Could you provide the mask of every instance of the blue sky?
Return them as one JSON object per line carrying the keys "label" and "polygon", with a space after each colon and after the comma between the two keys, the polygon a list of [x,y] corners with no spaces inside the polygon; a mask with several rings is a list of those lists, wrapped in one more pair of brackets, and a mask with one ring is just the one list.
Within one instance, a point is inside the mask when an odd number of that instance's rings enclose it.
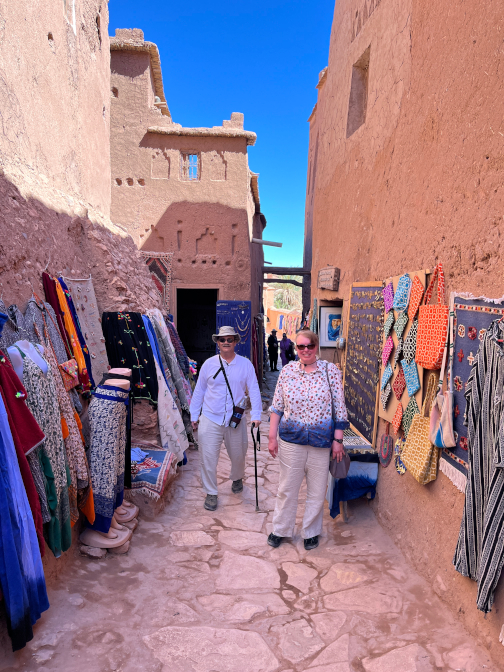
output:
{"label": "blue sky", "polygon": [[265,259],[281,266],[302,266],[308,138],[308,117],[316,101],[318,74],[327,64],[334,0],[257,0],[251,3],[241,1],[208,3],[201,0],[171,3],[159,0],[110,0],[110,35],[114,34],[116,28],[142,28],[146,40],[156,42],[160,51],[165,93],[174,121],[185,126],[218,126],[234,112],[245,113],[245,128],[258,134],[256,146],[248,149],[250,170],[260,173],[259,184],[262,210],[268,221],[264,239],[283,242],[283,248],[265,247]]}

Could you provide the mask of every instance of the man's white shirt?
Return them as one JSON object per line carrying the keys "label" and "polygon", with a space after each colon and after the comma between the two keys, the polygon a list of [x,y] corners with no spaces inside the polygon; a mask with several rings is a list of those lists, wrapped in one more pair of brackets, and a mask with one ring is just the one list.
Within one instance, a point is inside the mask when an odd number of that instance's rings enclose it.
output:
{"label": "man's white shirt", "polygon": [[248,359],[237,354],[229,364],[217,354],[204,362],[200,370],[197,384],[195,388],[190,406],[191,421],[196,422],[201,414],[220,426],[228,426],[233,413],[233,403],[222,371],[214,378],[215,374],[220,370],[222,361],[231,390],[235,405],[242,407],[247,393],[252,404],[251,418],[252,422],[261,420],[262,406],[261,396],[254,367]]}

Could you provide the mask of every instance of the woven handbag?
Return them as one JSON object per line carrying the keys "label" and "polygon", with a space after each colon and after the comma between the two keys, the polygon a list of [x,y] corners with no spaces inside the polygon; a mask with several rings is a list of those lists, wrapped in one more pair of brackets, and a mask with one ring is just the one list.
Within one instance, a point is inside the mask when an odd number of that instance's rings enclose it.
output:
{"label": "woven handbag", "polygon": [[402,404],[400,401],[395,412],[392,422],[392,427],[393,425],[395,435],[397,436],[400,430],[402,422],[403,416],[403,409]]}
{"label": "woven handbag", "polygon": [[388,363],[384,369],[381,381],[381,390],[383,391],[393,374],[392,368],[390,363]]}
{"label": "woven handbag", "polygon": [[393,310],[388,313],[388,314],[383,326],[384,336],[387,339],[390,334],[391,330],[394,324],[394,314]]}
{"label": "woven handbag", "polygon": [[394,301],[394,295],[393,284],[391,281],[382,291],[385,309],[385,312],[389,312],[392,309]]}
{"label": "woven handbag", "polygon": [[421,484],[426,484],[436,479],[437,475],[439,455],[439,449],[430,442],[430,421],[426,414],[430,410],[435,392],[437,381],[437,376],[433,373],[429,377],[426,394],[421,413],[414,416],[402,454],[402,460],[410,474]]}
{"label": "woven handbag", "polygon": [[395,353],[394,354],[394,369],[398,363],[399,362],[403,359],[403,352],[404,342],[402,338],[399,338]]}
{"label": "woven handbag", "polygon": [[[430,439],[433,444],[439,448],[452,448],[456,446],[453,423],[453,377],[451,374],[451,367],[453,358],[454,338],[453,330],[454,312],[454,307],[452,304],[450,310],[448,336],[441,369],[438,390],[431,410],[430,419]],[[448,359],[450,371],[448,389],[443,393],[443,381],[447,359]]]}
{"label": "woven handbag", "polygon": [[404,446],[405,439],[397,438],[394,448],[394,458],[396,471],[401,475],[405,474],[407,470],[402,460],[402,453]]}
{"label": "woven handbag", "polygon": [[420,384],[416,362],[407,363],[405,359],[401,363],[404,373],[408,394],[411,398],[420,388]]}
{"label": "woven handbag", "polygon": [[408,310],[408,316],[410,320],[413,320],[416,316],[424,294],[424,289],[423,285],[417,275],[413,279],[410,296],[410,300]]}
{"label": "woven handbag", "polygon": [[61,364],[59,364],[59,368],[61,375],[66,391],[69,391],[75,387],[79,385],[78,370],[78,365],[75,359],[71,359]]}
{"label": "woven handbag", "polygon": [[380,395],[380,398],[382,405],[383,410],[385,411],[392,392],[392,390],[390,382],[388,382],[383,390]]}
{"label": "woven handbag", "polygon": [[403,350],[403,358],[407,363],[411,363],[415,358],[417,343],[418,321],[419,320],[415,319],[412,324],[408,333],[404,341]]}
{"label": "woven handbag", "polygon": [[382,354],[382,358],[383,366],[385,367],[390,358],[390,356],[394,347],[394,342],[392,336],[389,336],[386,341],[383,348]]}
{"label": "woven handbag", "polygon": [[404,392],[406,388],[406,381],[403,367],[401,366],[395,380],[392,385],[393,392],[397,400],[400,401]]}
{"label": "woven handbag", "polygon": [[393,307],[397,312],[402,311],[407,309],[408,307],[410,292],[412,282],[408,274],[404,274],[404,275],[400,277],[394,297]]}
{"label": "woven handbag", "polygon": [[394,451],[394,443],[392,438],[389,433],[390,423],[387,423],[385,434],[382,436],[380,445],[379,454],[379,460],[382,466],[386,467],[390,464]]}
{"label": "woven handbag", "polygon": [[394,325],[394,330],[398,338],[402,337],[409,320],[408,315],[406,311],[403,311],[399,313]]}
{"label": "woven handbag", "polygon": [[[442,265],[440,262],[435,270],[429,287],[425,295],[423,303],[419,309],[417,344],[415,359],[418,365],[429,370],[436,370],[441,367],[448,331],[449,306],[445,305],[444,278]],[[438,305],[428,305],[431,300],[436,280],[438,284],[437,289]]]}
{"label": "woven handbag", "polygon": [[407,406],[403,413],[402,422],[403,429],[405,438],[408,435],[413,419],[415,415],[420,413],[416,400],[413,396],[409,401]]}

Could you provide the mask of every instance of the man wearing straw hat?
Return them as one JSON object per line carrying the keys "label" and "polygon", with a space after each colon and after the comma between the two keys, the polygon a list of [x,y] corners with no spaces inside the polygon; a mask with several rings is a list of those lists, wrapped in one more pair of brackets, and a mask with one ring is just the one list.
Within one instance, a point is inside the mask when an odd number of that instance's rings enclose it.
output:
{"label": "man wearing straw hat", "polygon": [[235,348],[241,338],[232,326],[219,327],[219,333],[212,336],[213,341],[218,345],[219,353],[205,361],[201,368],[190,406],[191,420],[194,431],[199,428],[198,434],[203,488],[207,494],[204,504],[205,509],[212,511],[217,510],[217,466],[221,445],[223,440],[231,462],[232,492],[236,494],[243,491],[243,479],[245,471],[245,459],[248,443],[246,420],[242,418],[246,394],[250,397],[252,407],[251,416],[252,422],[258,427],[261,421],[262,404],[260,392],[254,367],[248,359],[235,353]]}

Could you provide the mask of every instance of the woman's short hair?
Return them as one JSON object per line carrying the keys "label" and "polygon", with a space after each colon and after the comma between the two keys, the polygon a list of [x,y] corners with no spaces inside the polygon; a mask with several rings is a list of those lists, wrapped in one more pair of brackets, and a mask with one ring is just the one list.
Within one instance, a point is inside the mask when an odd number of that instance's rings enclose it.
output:
{"label": "woman's short hair", "polygon": [[318,351],[319,347],[319,339],[318,335],[313,332],[309,330],[300,330],[296,335],[296,345],[298,340],[298,339],[301,335],[301,337],[309,339],[312,344],[316,344],[315,345]]}

